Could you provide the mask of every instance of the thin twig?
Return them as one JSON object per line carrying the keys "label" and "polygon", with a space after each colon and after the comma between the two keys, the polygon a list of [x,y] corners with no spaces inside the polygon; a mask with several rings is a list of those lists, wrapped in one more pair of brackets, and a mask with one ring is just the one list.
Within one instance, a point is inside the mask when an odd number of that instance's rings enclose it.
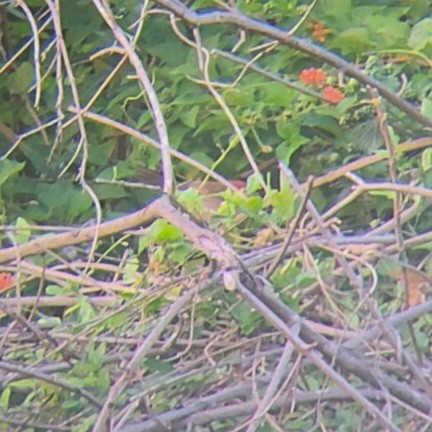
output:
{"label": "thin twig", "polygon": [[280,249],[277,255],[266,271],[265,276],[266,279],[270,279],[271,276],[277,268],[280,263],[285,256],[288,248],[300,221],[301,217],[302,217],[308,201],[310,192],[313,187],[313,179],[314,178],[310,177],[306,184],[305,192],[301,199],[302,200],[298,209],[296,216],[290,225],[288,232]]}
{"label": "thin twig", "polygon": [[[362,158],[359,159],[327,173],[314,179],[314,187],[316,188],[337,180],[345,176],[348,172],[356,171],[371,165],[388,159],[388,152],[380,152],[380,153]],[[397,145],[396,150],[397,154],[401,154],[421,149],[432,146],[432,137],[428,136],[408,141]]]}
{"label": "thin twig", "polygon": [[73,385],[66,381],[61,379],[52,377],[52,376],[36,370],[31,369],[27,366],[23,367],[9,363],[4,361],[0,361],[0,369],[11,372],[19,374],[24,377],[30,378],[34,378],[38,380],[46,382],[53,385],[73,392],[81,396],[87,400],[93,405],[99,408],[103,405],[90,393],[86,390],[78,386]]}
{"label": "thin twig", "polygon": [[[293,353],[293,345],[288,341],[285,345],[284,350],[279,360],[272,377],[267,387],[263,397],[259,403],[255,412],[245,432],[255,432],[259,425],[261,418],[272,406],[276,399],[274,397],[281,383],[285,378],[287,373],[291,366],[290,359]],[[294,333],[297,329],[293,329]]]}
{"label": "thin twig", "polygon": [[166,195],[171,195],[173,191],[174,182],[172,165],[169,151],[170,147],[167,129],[160,104],[156,93],[145,69],[142,63],[133,47],[126,37],[124,33],[117,23],[113,15],[110,7],[108,1],[104,0],[92,0],[101,15],[112,31],[116,39],[124,49],[132,66],[134,67],[141,84],[147,95],[150,105],[151,110],[155,120],[155,125],[161,146],[161,154],[164,179],[164,183],[163,190]]}
{"label": "thin twig", "polygon": [[137,348],[132,358],[126,366],[123,372],[117,381],[111,386],[107,397],[99,414],[92,430],[94,432],[105,432],[105,425],[109,418],[111,405],[122,392],[129,383],[129,379],[133,377],[133,374],[141,362],[158,339],[167,326],[181,311],[186,304],[191,301],[196,292],[191,290],[185,292],[164,314],[163,318],[158,322],[143,342]]}

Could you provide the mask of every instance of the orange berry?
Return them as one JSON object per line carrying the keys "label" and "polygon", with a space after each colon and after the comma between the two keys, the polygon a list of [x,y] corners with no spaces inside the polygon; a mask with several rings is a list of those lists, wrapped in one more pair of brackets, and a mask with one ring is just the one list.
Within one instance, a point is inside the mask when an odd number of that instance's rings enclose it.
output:
{"label": "orange berry", "polygon": [[332,32],[327,28],[325,26],[322,22],[317,21],[313,21],[311,24],[312,34],[312,38],[317,41],[322,43],[325,42],[327,35]]}
{"label": "orange berry", "polygon": [[338,89],[334,87],[329,86],[322,88],[322,97],[328,102],[330,102],[336,104],[340,103],[344,98],[344,94]]}
{"label": "orange berry", "polygon": [[0,292],[6,290],[12,286],[14,282],[14,279],[11,273],[7,273],[3,272],[1,273],[0,274]]}
{"label": "orange berry", "polygon": [[302,71],[299,77],[299,78],[304,84],[308,85],[321,86],[325,81],[327,77],[326,73],[321,69],[319,68],[310,68]]}

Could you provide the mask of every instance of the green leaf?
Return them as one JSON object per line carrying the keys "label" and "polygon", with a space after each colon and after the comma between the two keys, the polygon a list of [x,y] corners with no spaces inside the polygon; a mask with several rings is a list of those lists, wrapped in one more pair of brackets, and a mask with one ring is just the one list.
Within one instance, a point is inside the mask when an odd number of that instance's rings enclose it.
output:
{"label": "green leaf", "polygon": [[45,293],[50,296],[57,296],[64,295],[77,294],[70,290],[70,291],[66,289],[63,287],[56,285],[47,285],[45,289]]}
{"label": "green leaf", "polygon": [[18,173],[26,166],[25,162],[18,163],[18,162],[7,159],[4,159],[0,160],[0,186],[5,183],[8,179],[13,178]]}
{"label": "green leaf", "polygon": [[196,122],[197,116],[200,110],[199,106],[195,105],[190,109],[181,111],[180,116],[181,119],[185,125],[191,127],[189,128],[193,128],[196,126]]}
{"label": "green leaf", "polygon": [[16,68],[13,75],[9,81],[8,87],[9,91],[26,96],[29,88],[33,82],[34,76],[34,72],[32,64],[28,62],[23,62]]}
{"label": "green leaf", "polygon": [[151,241],[147,235],[141,235],[139,238],[138,243],[138,247],[137,254],[140,255],[146,250],[147,250],[150,245],[151,245]]}
{"label": "green leaf", "polygon": [[5,387],[0,394],[0,408],[5,409],[7,409],[9,406],[10,399],[11,393],[11,387],[9,386]]}
{"label": "green leaf", "polygon": [[97,196],[98,196],[99,200],[116,199],[123,198],[131,196],[130,195],[125,188],[119,185],[115,184],[101,184],[93,186],[93,189]]}
{"label": "green leaf", "polygon": [[139,257],[133,256],[128,258],[124,267],[123,279],[125,282],[129,282],[133,283],[136,279],[136,275],[139,269],[140,264],[138,258]]}
{"label": "green leaf", "polygon": [[291,122],[286,119],[282,118],[281,118],[277,120],[276,125],[276,131],[279,137],[287,139],[291,138],[299,134],[300,128],[298,124]]}
{"label": "green leaf", "polygon": [[247,182],[247,187],[246,189],[248,193],[253,193],[261,189],[261,185],[263,180],[263,177],[261,173],[257,173],[248,177]]}
{"label": "green leaf", "polygon": [[272,190],[266,199],[273,208],[273,216],[276,220],[277,223],[285,223],[289,221],[294,217],[295,211],[294,205],[295,203],[295,197],[293,191],[288,187],[283,188],[279,191]]}
{"label": "green leaf", "polygon": [[160,219],[154,222],[149,229],[149,234],[152,239],[156,242],[169,242],[181,240],[183,237],[183,233],[179,229],[175,227],[165,220]]}
{"label": "green leaf", "polygon": [[52,329],[60,326],[62,322],[60,318],[58,317],[53,317],[45,316],[40,318],[37,322],[38,326],[42,329]]}
{"label": "green leaf", "polygon": [[278,159],[287,164],[289,164],[291,156],[297,151],[300,147],[309,142],[309,139],[301,135],[300,126],[296,123],[283,120],[279,120],[276,125],[276,129],[279,136],[286,139],[276,148],[276,155]]}
{"label": "green leaf", "polygon": [[162,374],[166,374],[174,370],[174,368],[171,363],[168,362],[160,359],[154,358],[155,359],[149,358],[145,360],[145,366],[148,370],[148,372],[153,373],[157,372],[158,373]]}
{"label": "green leaf", "polygon": [[338,0],[322,0],[317,3],[317,8],[325,17],[334,18],[338,21],[343,21],[347,22],[350,14],[352,10],[352,0],[346,0],[342,1]]}
{"label": "green leaf", "polygon": [[71,184],[62,184],[58,183],[53,185],[47,184],[41,184],[36,187],[36,190],[38,197],[40,203],[45,205],[45,213],[47,218],[50,215],[60,215],[63,220],[71,221],[80,216],[86,211],[90,209],[92,205],[92,200],[84,191]]}
{"label": "green leaf", "polygon": [[381,191],[369,191],[369,194],[372,196],[377,196],[386,198],[391,201],[395,199],[396,193],[393,191],[389,191],[383,190]]}
{"label": "green leaf", "polygon": [[429,97],[422,99],[421,112],[422,114],[432,119],[432,99]]}
{"label": "green leaf", "polygon": [[102,20],[96,9],[86,2],[72,2],[66,1],[61,3],[61,18],[62,28],[68,30],[66,33],[66,38],[68,46],[77,51],[83,49],[83,43],[87,38],[92,37],[93,39],[93,43],[103,35],[106,39],[109,34],[101,35],[98,31],[102,25]]}
{"label": "green leaf", "polygon": [[432,150],[431,148],[427,148],[422,152],[421,161],[421,166],[423,171],[424,171],[426,179],[425,184],[426,187],[431,188],[432,186]]}
{"label": "green leaf", "polygon": [[97,413],[86,418],[82,418],[79,425],[72,425],[71,428],[71,432],[88,432],[91,430],[95,423],[97,418]]}
{"label": "green leaf", "polygon": [[186,259],[190,253],[191,249],[189,245],[185,243],[181,243],[179,244],[172,248],[174,249],[169,253],[169,259],[173,261],[174,262],[182,264],[186,264]]}
{"label": "green leaf", "polygon": [[263,100],[267,105],[272,105],[278,107],[288,107],[293,100],[298,96],[298,92],[280,83],[269,82],[264,84],[262,90],[260,90],[260,100]]}
{"label": "green leaf", "polygon": [[248,107],[254,103],[254,95],[252,91],[247,89],[235,88],[231,87],[225,90],[223,94],[227,104],[242,107]]}
{"label": "green leaf", "polygon": [[305,115],[302,119],[302,124],[309,128],[315,127],[319,128],[324,131],[330,132],[332,135],[336,136],[343,131],[342,130],[337,119],[335,117],[339,118],[340,114],[335,111],[333,116],[328,115],[329,111],[329,108],[333,109],[334,107],[317,107],[317,108]]}
{"label": "green leaf", "polygon": [[14,240],[15,240],[17,244],[22,244],[28,242],[31,236],[32,230],[31,232],[30,226],[31,226],[24,218],[20,217],[18,217],[15,224],[17,230],[14,236]]}
{"label": "green leaf", "polygon": [[369,48],[373,46],[373,44],[371,41],[369,32],[366,28],[362,27],[354,27],[345,30],[339,33],[334,39],[331,43],[332,48],[339,48],[343,55],[353,54],[358,54]]}
{"label": "green leaf", "polygon": [[426,18],[414,25],[409,36],[408,45],[412,48],[416,50],[421,50],[425,48],[427,44],[432,44],[432,18]]}
{"label": "green leaf", "polygon": [[231,313],[233,317],[238,323],[242,332],[246,335],[248,335],[255,331],[261,323],[262,323],[263,319],[260,314],[256,311],[251,309],[249,305],[245,302],[241,302],[236,305],[231,309]]}
{"label": "green leaf", "polygon": [[259,196],[250,196],[252,197],[248,197],[244,200],[243,196],[241,201],[238,205],[243,209],[246,210],[252,214],[258,215],[263,209],[264,208],[264,204],[263,199]]}
{"label": "green leaf", "polygon": [[400,22],[397,17],[382,15],[374,15],[365,20],[365,25],[374,41],[378,42],[381,49],[393,47],[402,47],[404,46],[409,35],[409,26],[407,22]]}
{"label": "green leaf", "polygon": [[224,113],[218,111],[205,119],[201,122],[198,128],[194,133],[194,137],[198,135],[199,133],[209,131],[216,131],[227,130],[227,127],[229,127],[229,122]]}

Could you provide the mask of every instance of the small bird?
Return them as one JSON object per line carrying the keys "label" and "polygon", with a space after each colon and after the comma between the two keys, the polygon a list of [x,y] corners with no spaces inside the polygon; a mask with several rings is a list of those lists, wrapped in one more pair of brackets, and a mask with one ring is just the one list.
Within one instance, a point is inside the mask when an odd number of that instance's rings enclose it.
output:
{"label": "small bird", "polygon": [[[219,195],[227,189],[227,188],[224,184],[214,180],[209,180],[205,182],[197,180],[187,181],[180,184],[178,188],[179,191],[185,191],[189,189],[197,190],[199,194],[204,198],[204,203],[207,210],[216,211],[223,201],[222,197]],[[142,166],[138,166],[136,172],[140,181],[151,186],[156,186],[162,188],[163,182],[163,177],[160,173],[148,169]],[[246,183],[241,180],[233,180],[229,182],[235,189],[240,190],[245,189]]]}

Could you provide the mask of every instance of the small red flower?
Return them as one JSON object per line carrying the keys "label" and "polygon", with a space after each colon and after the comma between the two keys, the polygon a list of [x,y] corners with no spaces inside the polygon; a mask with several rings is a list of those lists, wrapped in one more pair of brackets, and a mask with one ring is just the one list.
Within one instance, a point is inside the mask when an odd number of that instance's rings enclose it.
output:
{"label": "small red flower", "polygon": [[344,94],[338,89],[334,87],[329,86],[322,88],[322,97],[328,102],[330,102],[336,104],[340,103],[344,98]]}
{"label": "small red flower", "polygon": [[11,273],[7,273],[4,272],[0,273],[0,292],[4,291],[8,289],[13,285],[15,281],[13,276]]}
{"label": "small red flower", "polygon": [[316,21],[312,21],[311,24],[312,33],[311,34],[313,39],[321,43],[325,42],[326,39],[328,34],[332,32],[327,28],[325,26],[322,22]]}
{"label": "small red flower", "polygon": [[299,78],[304,84],[309,85],[320,86],[324,84],[327,77],[326,73],[321,69],[319,68],[309,68],[311,69],[306,69],[302,71],[299,77]]}

